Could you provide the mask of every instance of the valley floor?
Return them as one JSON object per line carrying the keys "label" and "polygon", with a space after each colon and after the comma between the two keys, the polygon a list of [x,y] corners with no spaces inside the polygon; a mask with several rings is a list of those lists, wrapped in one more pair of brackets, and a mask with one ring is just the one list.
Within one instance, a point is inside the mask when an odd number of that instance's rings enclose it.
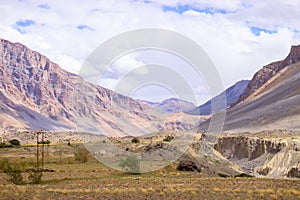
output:
{"label": "valley floor", "polygon": [[[300,181],[297,179],[270,179],[248,178],[231,178],[209,177],[202,173],[177,171],[175,166],[169,166],[163,169],[153,172],[135,175],[122,172],[111,169],[103,165],[91,157],[85,164],[75,160],[72,154],[73,147],[65,145],[59,146],[51,146],[46,148],[55,148],[56,152],[46,151],[44,168],[53,170],[53,172],[44,172],[41,184],[29,184],[25,171],[23,174],[24,178],[24,183],[20,185],[11,184],[6,173],[0,173],[0,193],[1,199],[300,199]],[[6,148],[0,149],[0,157],[1,161],[7,159],[11,163],[25,163],[29,166],[35,162],[35,147],[20,147],[18,148]]]}

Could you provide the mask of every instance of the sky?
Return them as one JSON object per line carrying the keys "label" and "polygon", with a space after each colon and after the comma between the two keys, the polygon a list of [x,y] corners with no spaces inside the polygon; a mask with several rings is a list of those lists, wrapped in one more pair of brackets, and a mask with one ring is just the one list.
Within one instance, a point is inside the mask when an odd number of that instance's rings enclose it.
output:
{"label": "sky", "polygon": [[[38,52],[42,53],[68,71],[78,74],[88,56],[101,44],[111,38],[125,32],[143,28],[157,28],[175,31],[193,40],[204,50],[214,63],[222,81],[224,88],[228,88],[236,82],[243,79],[251,79],[255,72],[271,62],[285,58],[291,46],[300,44],[300,0],[294,0],[248,0],[151,0],[89,0],[85,1],[73,0],[57,1],[15,0],[1,0],[0,7],[0,38],[15,42],[19,42]],[[175,56],[159,51],[145,51],[132,52],[122,56],[112,64],[99,84],[104,87],[114,90],[117,84],[123,76],[131,70],[153,62],[169,66],[175,70],[184,77],[194,90],[196,100],[187,99],[198,105],[211,98],[211,93],[208,88],[205,78],[194,77],[189,65]],[[135,98],[155,101],[159,101],[176,95],[170,89],[157,86],[139,87],[130,95]]]}

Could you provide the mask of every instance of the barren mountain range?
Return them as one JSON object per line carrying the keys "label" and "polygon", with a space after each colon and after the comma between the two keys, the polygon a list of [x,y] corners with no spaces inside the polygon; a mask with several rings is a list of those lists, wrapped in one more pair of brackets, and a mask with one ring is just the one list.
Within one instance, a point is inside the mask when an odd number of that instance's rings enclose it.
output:
{"label": "barren mountain range", "polygon": [[[173,98],[165,100],[160,103],[154,103],[145,101],[135,100],[113,92],[107,89],[89,83],[85,81],[80,77],[64,70],[44,56],[34,51],[19,43],[12,43],[1,38],[0,43],[1,60],[0,65],[0,94],[1,100],[0,105],[1,111],[0,120],[0,130],[5,131],[40,130],[57,130],[61,131],[65,130],[89,132],[119,136],[132,135],[141,135],[150,133],[161,130],[184,130],[193,128],[208,117],[191,116],[188,112],[197,108],[194,104],[186,101]],[[232,101],[244,88],[239,88],[238,92],[230,92],[228,96]],[[238,88],[234,86],[231,88]]]}
{"label": "barren mountain range", "polygon": [[161,113],[146,104],[115,93],[107,89],[86,82],[80,77],[64,70],[44,56],[30,49],[19,43],[14,43],[1,39],[0,46],[0,129],[9,131],[22,130],[71,130],[114,135],[119,136],[130,134],[132,135],[153,132],[161,129],[163,120]]}
{"label": "barren mountain range", "polygon": [[[251,131],[249,132],[264,130],[284,129],[293,130],[300,130],[300,123],[299,125],[300,116],[300,46],[292,46],[289,55],[284,60],[271,63],[255,74],[253,78],[248,85],[244,93],[242,94],[237,102],[233,104],[231,108],[227,109],[225,124],[223,130],[231,132],[244,131]],[[209,120],[200,125],[198,131],[202,132],[208,129]]]}
{"label": "barren mountain range", "polygon": [[[176,99],[169,99],[159,103],[146,102],[132,99],[96,85],[86,82],[80,77],[64,70],[44,56],[30,49],[19,43],[13,43],[0,39],[0,99],[0,129],[9,131],[24,130],[68,130],[107,134],[118,136],[147,134],[164,129],[179,130],[189,129],[206,118],[193,117],[186,114],[197,114],[200,109],[200,114],[207,115],[211,114],[211,101],[218,102],[218,96],[198,107],[188,102]],[[224,130],[259,130],[279,128],[296,130],[300,129],[298,122],[300,118],[299,82],[300,70],[300,46],[292,46],[290,53],[284,60],[271,63],[255,74],[251,81],[240,81],[219,95],[226,94],[227,100],[227,106],[231,105],[227,112]],[[205,131],[209,120],[199,125],[199,131]],[[181,116],[180,111],[187,113]]]}

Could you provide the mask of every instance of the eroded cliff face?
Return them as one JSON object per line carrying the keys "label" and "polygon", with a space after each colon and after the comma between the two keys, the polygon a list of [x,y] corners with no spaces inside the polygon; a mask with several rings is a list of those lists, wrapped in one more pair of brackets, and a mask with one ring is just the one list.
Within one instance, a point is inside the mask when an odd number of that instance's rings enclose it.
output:
{"label": "eroded cliff face", "polygon": [[278,178],[281,177],[295,177],[300,178],[300,136],[282,138],[278,137],[274,138],[268,138],[241,136],[225,136],[219,138],[214,148],[218,151],[225,157],[240,167],[244,172],[257,176],[262,176]]}
{"label": "eroded cliff face", "polygon": [[247,158],[251,160],[255,159],[266,153],[269,153],[274,154],[282,150],[282,149],[286,144],[285,142],[277,141],[276,142],[268,140],[257,138],[252,138],[241,136],[235,137],[237,136],[234,136],[230,137],[224,137],[219,139],[217,144],[215,145],[215,149],[220,152],[224,156],[229,159],[240,159]]}

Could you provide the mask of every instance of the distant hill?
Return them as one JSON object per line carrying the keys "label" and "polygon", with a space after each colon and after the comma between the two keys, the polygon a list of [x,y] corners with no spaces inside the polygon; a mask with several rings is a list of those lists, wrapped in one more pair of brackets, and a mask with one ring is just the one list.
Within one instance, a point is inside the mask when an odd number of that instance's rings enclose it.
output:
{"label": "distant hill", "polygon": [[[188,114],[199,115],[209,115],[214,113],[225,109],[231,105],[233,103],[237,101],[241,94],[243,94],[249,82],[249,80],[241,80],[230,87],[223,92],[219,95],[213,98],[202,105],[194,109],[187,112]],[[222,102],[225,96],[226,94],[226,106],[223,106]],[[214,109],[213,107],[214,112],[212,112],[212,101],[214,104]]]}
{"label": "distant hill", "polygon": [[161,102],[155,102],[143,101],[147,104],[151,106],[155,107],[159,109],[166,114],[183,112],[186,113],[196,108],[196,107],[193,103],[175,98],[169,98],[171,99],[167,99]]}

